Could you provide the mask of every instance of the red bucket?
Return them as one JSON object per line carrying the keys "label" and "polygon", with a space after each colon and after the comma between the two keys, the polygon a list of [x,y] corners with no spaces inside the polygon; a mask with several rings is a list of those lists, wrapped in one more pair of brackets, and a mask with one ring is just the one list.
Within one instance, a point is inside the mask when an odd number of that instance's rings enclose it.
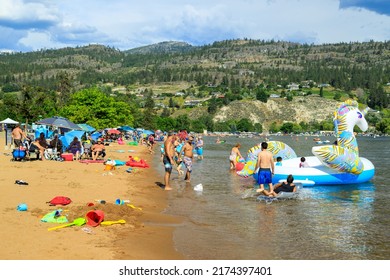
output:
{"label": "red bucket", "polygon": [[86,215],[86,220],[87,220],[86,224],[91,226],[94,227],[98,226],[104,219],[104,212],[100,210],[91,210],[93,211],[89,211]]}

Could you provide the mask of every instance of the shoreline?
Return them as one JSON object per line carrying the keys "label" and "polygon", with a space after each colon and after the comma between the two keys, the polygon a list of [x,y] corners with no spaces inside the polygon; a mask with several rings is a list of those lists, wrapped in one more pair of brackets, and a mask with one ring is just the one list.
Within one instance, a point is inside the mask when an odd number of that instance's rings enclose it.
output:
{"label": "shoreline", "polygon": [[[4,132],[0,132],[0,211],[3,222],[0,237],[1,252],[0,259],[5,260],[149,260],[153,259],[170,260],[181,260],[186,258],[174,249],[173,238],[174,225],[182,223],[182,218],[161,213],[167,206],[167,192],[159,186],[163,178],[159,178],[158,171],[153,169],[153,155],[149,154],[146,146],[130,146],[113,143],[106,147],[107,151],[107,158],[126,162],[129,155],[136,156],[150,162],[150,168],[134,168],[132,173],[127,173],[128,166],[118,166],[110,173],[105,171],[103,163],[89,163],[48,161],[13,161],[12,150],[6,149]],[[52,231],[46,229],[62,224],[41,222],[43,215],[61,208],[63,213],[71,223],[76,217],[84,217],[87,212],[93,210],[103,210],[105,221],[115,221],[124,219],[126,223],[95,227],[85,226],[73,226]],[[57,196],[68,196],[73,202],[65,206],[49,206],[46,202]],[[117,198],[128,200],[136,208],[114,204]],[[28,211],[17,211],[16,206],[24,202],[28,207]],[[28,186],[15,184],[15,180],[22,180],[28,182]],[[97,203],[98,198],[106,200],[106,204]],[[93,206],[86,205],[93,202]]]}

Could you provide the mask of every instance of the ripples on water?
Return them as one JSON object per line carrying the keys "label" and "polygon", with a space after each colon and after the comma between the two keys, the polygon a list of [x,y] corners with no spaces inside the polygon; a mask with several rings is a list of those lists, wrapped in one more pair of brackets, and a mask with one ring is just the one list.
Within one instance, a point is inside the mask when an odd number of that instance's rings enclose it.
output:
{"label": "ripples on water", "polygon": [[[317,186],[303,189],[298,200],[276,201],[271,203],[259,202],[254,198],[241,199],[242,192],[255,183],[252,178],[242,178],[229,170],[228,156],[233,145],[238,141],[242,144],[241,153],[246,156],[247,150],[263,139],[251,139],[227,137],[225,144],[215,144],[215,137],[205,137],[204,161],[195,161],[191,184],[187,184],[174,172],[171,177],[174,190],[169,193],[169,206],[166,213],[187,217],[186,221],[175,230],[174,239],[177,249],[190,259],[373,259],[390,259],[390,217],[388,188],[390,159],[390,138],[378,138],[358,137],[360,155],[371,160],[376,168],[376,173],[373,181],[364,184],[337,186]],[[309,156],[313,144],[312,137],[275,137],[270,140],[283,141],[295,150],[298,156]],[[202,193],[195,192],[192,187],[201,182],[204,188]],[[163,166],[156,161],[156,165],[163,177]]]}

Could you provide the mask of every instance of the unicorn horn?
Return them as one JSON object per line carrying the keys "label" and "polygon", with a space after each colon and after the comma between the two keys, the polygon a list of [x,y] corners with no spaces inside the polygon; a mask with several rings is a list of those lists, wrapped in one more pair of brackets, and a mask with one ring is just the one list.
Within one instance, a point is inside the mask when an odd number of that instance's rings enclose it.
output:
{"label": "unicorn horn", "polygon": [[366,115],[368,112],[370,108],[368,107],[367,107],[362,111],[363,115]]}

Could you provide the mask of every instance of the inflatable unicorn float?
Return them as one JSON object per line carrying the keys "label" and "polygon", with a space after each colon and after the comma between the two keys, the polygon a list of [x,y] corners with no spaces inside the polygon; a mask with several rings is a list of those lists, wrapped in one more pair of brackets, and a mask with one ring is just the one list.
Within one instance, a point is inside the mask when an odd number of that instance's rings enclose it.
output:
{"label": "inflatable unicorn float", "polygon": [[[272,141],[268,142],[268,150],[270,150],[275,158],[281,156],[283,159],[281,166],[275,166],[275,170],[273,178],[273,184],[286,179],[289,174],[293,174],[295,179],[294,182],[300,183],[304,186],[325,185],[353,184],[366,182],[372,179],[375,173],[375,169],[372,163],[367,159],[359,156],[359,152],[356,138],[353,129],[356,124],[363,131],[367,131],[368,125],[364,115],[368,112],[368,108],[362,111],[358,110],[358,102],[351,100],[347,100],[334,112],[334,119],[335,131],[337,138],[337,144],[331,145],[316,146],[311,149],[314,156],[306,156],[306,161],[310,167],[303,168],[299,168],[300,158],[296,156],[295,152],[285,143],[277,141]],[[244,167],[236,173],[241,176],[248,176],[253,175],[257,180],[257,174],[254,169],[257,161],[257,155],[261,150],[261,146],[255,146],[248,151],[248,155]]]}

